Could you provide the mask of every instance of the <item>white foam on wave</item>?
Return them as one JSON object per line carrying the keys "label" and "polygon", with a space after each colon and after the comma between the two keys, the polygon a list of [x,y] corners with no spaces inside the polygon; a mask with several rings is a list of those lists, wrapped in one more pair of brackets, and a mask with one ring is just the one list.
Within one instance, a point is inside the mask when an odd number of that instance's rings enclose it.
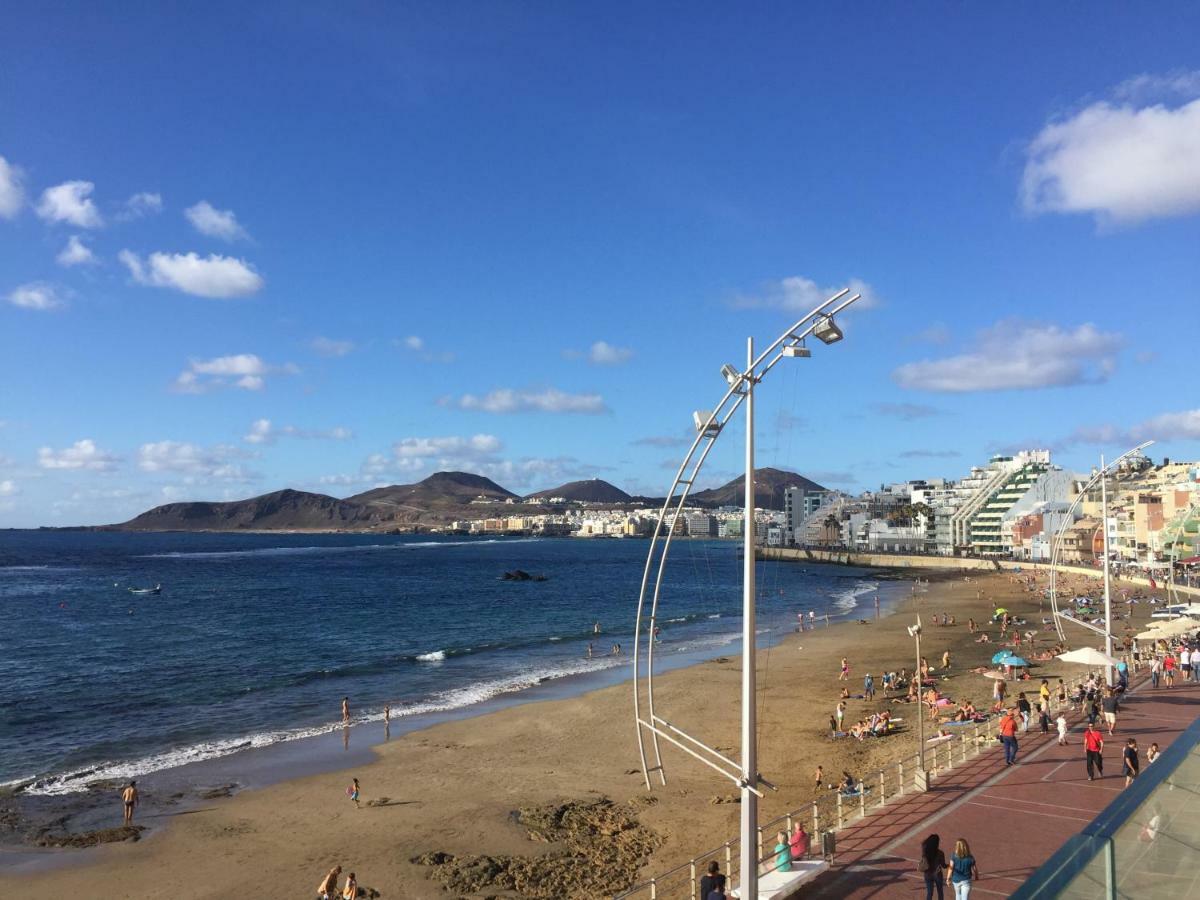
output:
{"label": "white foam on wave", "polygon": [[391,550],[408,550],[438,548],[458,548],[501,543],[523,543],[542,540],[542,538],[490,539],[475,541],[434,541],[386,544],[374,544],[339,546],[274,547],[243,550],[213,551],[175,551],[140,555],[133,558],[150,559],[204,559],[294,555]]}
{"label": "white foam on wave", "polygon": [[438,650],[419,655],[415,658],[419,661],[427,662],[442,661],[446,659],[446,652],[443,650]]}
{"label": "white foam on wave", "polygon": [[858,598],[866,594],[872,593],[878,589],[879,583],[875,581],[861,580],[856,583],[854,587],[837,593],[833,598],[833,606],[841,612],[848,612],[856,608],[859,602]]}

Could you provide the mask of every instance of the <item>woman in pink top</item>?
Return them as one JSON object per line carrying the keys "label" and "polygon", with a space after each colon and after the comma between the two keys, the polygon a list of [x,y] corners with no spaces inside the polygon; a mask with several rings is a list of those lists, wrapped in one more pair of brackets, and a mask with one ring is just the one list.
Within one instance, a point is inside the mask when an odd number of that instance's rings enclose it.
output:
{"label": "woman in pink top", "polygon": [[791,859],[794,861],[802,859],[808,856],[810,848],[810,838],[802,823],[797,820],[793,831],[789,838],[789,843]]}

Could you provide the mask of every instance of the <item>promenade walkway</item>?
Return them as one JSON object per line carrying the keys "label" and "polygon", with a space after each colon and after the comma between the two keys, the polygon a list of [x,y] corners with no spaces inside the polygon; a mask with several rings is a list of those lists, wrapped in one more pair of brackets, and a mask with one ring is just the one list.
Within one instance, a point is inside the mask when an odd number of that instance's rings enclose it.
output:
{"label": "promenade walkway", "polygon": [[1128,737],[1137,739],[1143,767],[1151,741],[1163,749],[1200,714],[1200,685],[1187,684],[1153,690],[1143,681],[1126,696],[1114,737],[1105,737],[1105,776],[1092,782],[1087,781],[1082,743],[1083,720],[1073,720],[1066,747],[1057,746],[1055,733],[1043,736],[1032,731],[1020,737],[1018,764],[1006,769],[999,745],[938,778],[930,792],[902,799],[838,833],[835,865],[804,892],[806,898],[879,898],[924,896],[923,876],[916,869],[922,839],[937,832],[948,859],[957,837],[968,839],[983,878],[972,886],[972,897],[1008,897],[1072,835],[1081,830],[1124,788],[1120,754]]}

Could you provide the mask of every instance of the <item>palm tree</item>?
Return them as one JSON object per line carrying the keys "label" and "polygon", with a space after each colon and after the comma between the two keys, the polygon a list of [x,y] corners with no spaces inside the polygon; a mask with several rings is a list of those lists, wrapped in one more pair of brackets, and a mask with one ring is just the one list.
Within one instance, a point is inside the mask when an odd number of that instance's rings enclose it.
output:
{"label": "palm tree", "polygon": [[822,521],[823,529],[823,541],[826,545],[830,545],[839,542],[840,538],[840,521],[838,517],[831,513]]}

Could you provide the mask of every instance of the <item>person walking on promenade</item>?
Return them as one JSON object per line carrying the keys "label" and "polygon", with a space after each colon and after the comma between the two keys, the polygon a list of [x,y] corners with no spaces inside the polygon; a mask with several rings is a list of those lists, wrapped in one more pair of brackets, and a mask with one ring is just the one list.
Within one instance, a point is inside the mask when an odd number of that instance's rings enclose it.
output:
{"label": "person walking on promenade", "polygon": [[1113,736],[1117,721],[1117,714],[1119,707],[1118,698],[1112,688],[1107,688],[1102,703],[1103,713],[1104,719],[1108,727],[1108,734]]}
{"label": "person walking on promenade", "polygon": [[1086,758],[1086,765],[1088,780],[1092,782],[1096,773],[1103,778],[1103,736],[1093,723],[1089,723],[1084,734],[1084,743]]}
{"label": "person walking on promenade", "polygon": [[1152,689],[1158,689],[1162,672],[1162,661],[1156,656],[1151,658],[1150,669],[1150,680]]}
{"label": "person walking on promenade", "polygon": [[1016,709],[1009,709],[1001,719],[999,725],[999,735],[1005,750],[1005,760],[1006,766],[1014,765],[1018,750]]}
{"label": "person walking on promenade", "polygon": [[707,900],[714,891],[719,891],[723,894],[727,876],[720,872],[719,863],[715,860],[708,863],[707,873],[700,878],[699,889],[699,895],[703,900]]}
{"label": "person walking on promenade", "polygon": [[1137,744],[1135,739],[1131,738],[1126,741],[1126,745],[1123,751],[1123,766],[1125,777],[1125,788],[1132,784],[1139,772],[1140,766]]}
{"label": "person walking on promenade", "polygon": [[1190,661],[1192,672],[1192,680],[1195,682],[1200,682],[1200,644],[1193,647],[1190,653]]}
{"label": "person walking on promenade", "polygon": [[945,854],[939,849],[940,839],[938,834],[932,834],[922,842],[920,858],[918,862],[918,870],[923,874],[926,891],[926,900],[932,900],[935,887],[939,900],[944,900],[943,882],[946,865]]}
{"label": "person walking on promenade", "polygon": [[873,676],[869,673],[867,673],[864,678],[864,699],[869,700],[873,700],[875,695],[875,688]]}
{"label": "person walking on promenade", "polygon": [[1067,745],[1067,721],[1064,713],[1060,712],[1056,720],[1056,724],[1058,736],[1057,743],[1061,746]]}
{"label": "person walking on promenade", "polygon": [[1028,732],[1032,712],[1031,705],[1026,697],[1025,692],[1019,692],[1018,696],[1017,707],[1020,717],[1020,731],[1023,733]]}
{"label": "person walking on promenade", "polygon": [[1168,690],[1173,687],[1175,671],[1175,660],[1172,654],[1168,651],[1162,661],[1163,679]]}
{"label": "person walking on promenade", "polygon": [[1157,742],[1152,742],[1147,752],[1147,760],[1148,764],[1152,764],[1157,759],[1160,754],[1159,748]]}
{"label": "person walking on promenade", "polygon": [[139,793],[136,786],[136,781],[130,781],[123,791],[122,796],[124,812],[123,824],[127,826],[132,825],[134,809],[140,802]]}
{"label": "person walking on promenade", "polygon": [[975,860],[965,839],[960,838],[956,841],[947,872],[947,883],[951,885],[955,892],[955,900],[969,900],[971,885],[971,881],[980,879]]}

